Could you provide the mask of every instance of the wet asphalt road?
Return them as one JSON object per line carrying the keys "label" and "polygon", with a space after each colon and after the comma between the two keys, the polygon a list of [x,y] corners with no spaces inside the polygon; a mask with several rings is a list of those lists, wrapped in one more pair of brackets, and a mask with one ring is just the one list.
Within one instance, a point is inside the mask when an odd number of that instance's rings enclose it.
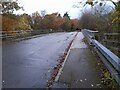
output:
{"label": "wet asphalt road", "polygon": [[16,42],[8,44],[4,44],[2,49],[2,67],[3,77],[2,75],[3,83],[3,88],[41,88],[46,87],[46,83],[48,79],[49,80],[53,71],[54,65],[55,67],[58,63],[58,60],[60,56],[62,56],[65,50],[69,44],[73,39],[76,33],[77,32],[72,32],[68,33],[55,33],[51,34],[41,37],[31,39],[18,42]]}

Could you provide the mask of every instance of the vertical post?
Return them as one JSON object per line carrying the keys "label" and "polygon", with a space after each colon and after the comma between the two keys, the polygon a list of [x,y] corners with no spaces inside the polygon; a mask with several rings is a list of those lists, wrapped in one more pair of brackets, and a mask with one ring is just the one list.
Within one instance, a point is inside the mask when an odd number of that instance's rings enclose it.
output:
{"label": "vertical post", "polygon": [[[0,90],[2,89],[2,44],[0,47]],[[1,41],[0,41],[1,44],[3,42]]]}
{"label": "vertical post", "polygon": [[[2,89],[2,39],[4,38],[0,38],[0,90]],[[3,35],[2,30],[1,31],[1,35]]]}
{"label": "vertical post", "polygon": [[107,38],[107,35],[104,34],[104,43],[106,47],[107,45],[107,40],[106,42]]}
{"label": "vertical post", "polygon": [[[117,49],[118,53],[118,58],[119,56],[118,62],[120,66],[120,33],[119,31],[117,36],[118,44],[117,42],[118,46],[118,51]],[[119,66],[119,71],[120,71],[120,67]],[[120,72],[119,73],[120,76]]]}

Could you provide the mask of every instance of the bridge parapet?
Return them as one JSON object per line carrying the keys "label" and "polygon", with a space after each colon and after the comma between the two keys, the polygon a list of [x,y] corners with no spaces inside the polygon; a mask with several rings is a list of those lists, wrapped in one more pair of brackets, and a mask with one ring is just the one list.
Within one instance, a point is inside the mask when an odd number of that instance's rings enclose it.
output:
{"label": "bridge parapet", "polygon": [[103,62],[106,66],[109,71],[110,71],[111,75],[113,75],[115,79],[118,83],[120,86],[120,58],[112,52],[98,41],[96,40],[95,35],[95,34],[99,32],[97,31],[93,31],[85,29],[83,29],[82,32],[86,38],[89,43],[89,44],[94,46],[94,48],[96,48],[100,55],[101,54],[103,56],[106,61],[102,60]]}
{"label": "bridge parapet", "polygon": [[0,39],[6,40],[10,40],[21,39],[21,40],[25,38],[27,39],[28,37],[28,39],[32,37],[33,35],[35,37],[36,35],[36,37],[42,34],[46,34],[49,33],[49,30],[46,30],[46,33],[45,30],[16,30],[14,31],[0,31]]}

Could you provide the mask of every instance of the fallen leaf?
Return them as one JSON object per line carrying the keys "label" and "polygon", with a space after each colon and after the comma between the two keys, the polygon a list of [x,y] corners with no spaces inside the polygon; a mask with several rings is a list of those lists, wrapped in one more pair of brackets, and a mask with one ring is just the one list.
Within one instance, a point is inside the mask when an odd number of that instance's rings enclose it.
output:
{"label": "fallen leaf", "polygon": [[83,80],[80,80],[81,83]]}
{"label": "fallen leaf", "polygon": [[95,85],[91,84],[92,87]]}
{"label": "fallen leaf", "polygon": [[96,84],[96,86],[100,86],[100,84]]}

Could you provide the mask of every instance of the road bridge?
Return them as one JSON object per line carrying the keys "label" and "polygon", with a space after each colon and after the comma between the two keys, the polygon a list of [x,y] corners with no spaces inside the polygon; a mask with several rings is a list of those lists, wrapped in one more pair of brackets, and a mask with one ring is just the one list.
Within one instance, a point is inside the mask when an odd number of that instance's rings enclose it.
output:
{"label": "road bridge", "polygon": [[[88,42],[87,44],[86,38],[87,40],[86,34],[83,33],[85,32],[65,32],[61,33],[54,33],[43,35],[38,36],[35,38],[33,38],[25,40],[19,42],[3,43],[2,52],[2,59],[3,68],[2,66],[3,78],[3,88],[43,88],[47,87],[51,79],[55,69],[58,64],[59,66],[60,58],[66,53],[66,49],[69,47],[70,43],[72,43],[68,51],[65,59],[58,70],[58,74],[54,77],[53,81],[49,87],[56,88],[102,88],[106,87],[103,82],[101,75],[103,75],[103,73],[101,70],[101,66],[102,64],[104,68],[105,67],[102,62],[100,58],[98,59],[94,53],[93,49],[91,49],[91,47]],[[95,42],[91,39],[94,39],[92,35],[87,35],[91,37],[89,39],[93,44],[92,48],[95,44]],[[119,75],[118,77],[118,83],[119,81]]]}

